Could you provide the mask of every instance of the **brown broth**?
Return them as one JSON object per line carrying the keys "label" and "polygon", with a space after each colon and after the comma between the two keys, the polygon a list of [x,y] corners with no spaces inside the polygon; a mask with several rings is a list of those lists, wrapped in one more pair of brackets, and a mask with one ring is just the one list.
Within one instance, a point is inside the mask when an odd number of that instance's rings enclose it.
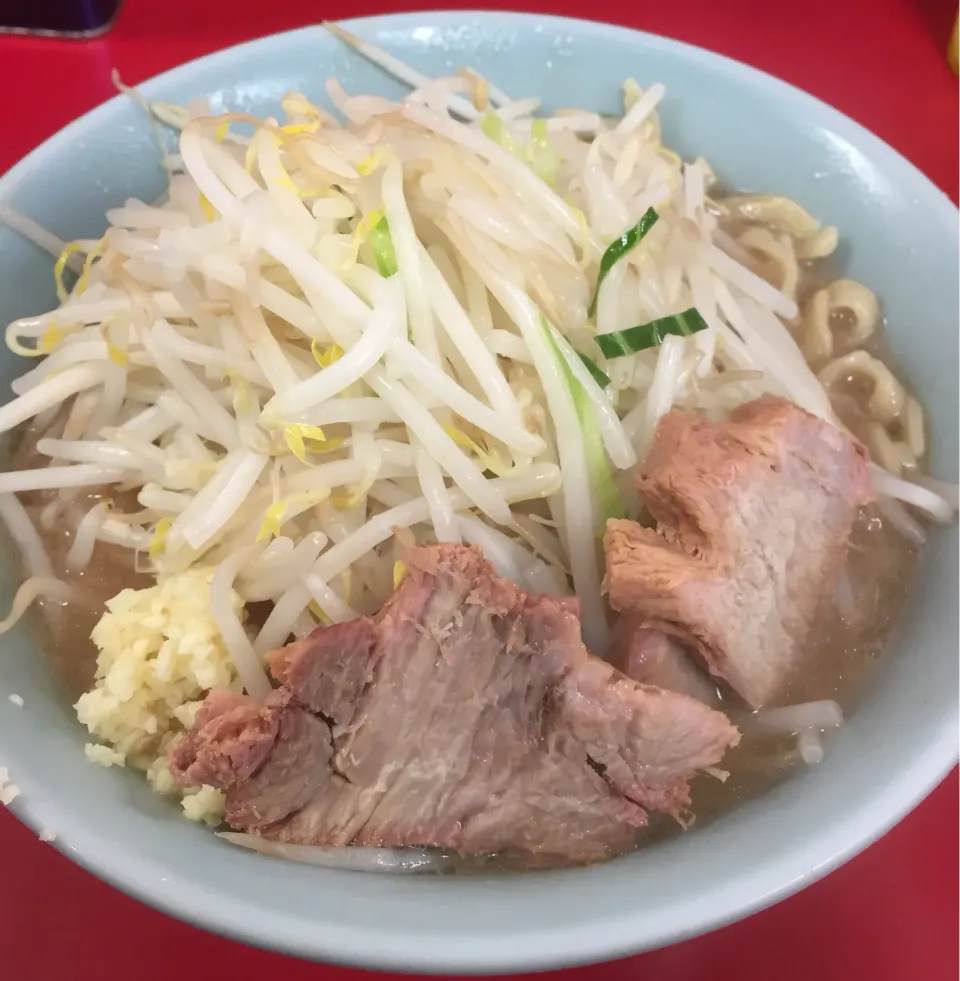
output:
{"label": "brown broth", "polygon": [[[97,650],[90,638],[93,629],[103,612],[107,601],[125,588],[141,589],[153,584],[152,576],[134,572],[127,551],[116,545],[101,542],[96,545],[89,567],[81,571],[67,571],[64,561],[73,539],[73,526],[64,525],[41,535],[57,576],[76,585],[80,593],[79,600],[63,602],[44,600],[38,604],[42,613],[46,648],[53,666],[72,701],[91,687],[95,676]],[[81,515],[101,499],[101,495],[95,493],[78,496],[72,513]],[[38,524],[40,507],[29,507],[28,514]]]}
{"label": "brown broth", "polygon": [[[76,586],[77,599],[68,601],[44,599],[37,603],[41,615],[39,625],[48,657],[69,698],[74,700],[91,687],[95,677],[97,650],[91,639],[93,629],[103,612],[107,601],[125,588],[144,588],[152,584],[152,576],[134,571],[130,552],[116,545],[98,541],[87,569],[75,570],[67,568],[66,561],[79,522],[88,510],[102,500],[128,505],[129,501],[118,502],[114,489],[84,489],[61,504],[55,521],[46,529],[42,521],[42,512],[49,503],[57,498],[58,492],[37,492],[21,495],[21,501],[39,533],[56,576]],[[42,466],[45,459],[36,453],[35,446],[40,434],[29,429],[22,432],[20,441],[11,454],[14,470]]]}

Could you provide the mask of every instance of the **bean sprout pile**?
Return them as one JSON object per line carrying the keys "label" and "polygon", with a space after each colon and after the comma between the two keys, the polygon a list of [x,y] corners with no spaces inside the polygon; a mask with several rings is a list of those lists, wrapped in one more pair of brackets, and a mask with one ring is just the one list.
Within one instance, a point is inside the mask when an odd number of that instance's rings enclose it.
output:
{"label": "bean sprout pile", "polygon": [[[414,540],[479,544],[500,573],[536,591],[579,595],[587,646],[603,652],[607,636],[597,539],[608,516],[636,510],[631,477],[664,413],[677,406],[719,416],[766,391],[784,395],[811,412],[837,423],[828,388],[855,373],[870,376],[877,427],[870,430],[878,488],[902,522],[918,527],[904,503],[946,521],[953,507],[911,476],[923,451],[922,411],[882,363],[862,349],[880,319],[872,292],[841,280],[797,308],[799,264],[831,254],[838,236],[791,201],[764,195],[713,198],[716,178],[704,159],[685,162],[663,144],[657,110],[665,88],[624,83],[622,116],[614,119],[576,108],[542,115],[537,98],[510,98],[473,70],[432,80],[340,28],[330,29],[413,89],[403,101],[347,93],[334,78],[325,85],[332,112],[296,92],[282,99],[282,119],[211,113],[206,103],[147,105],[156,125],[179,129],[179,154],[165,156],[170,190],[156,205],[132,200],[110,211],[103,238],[62,244],[12,212],[5,219],[57,251],[58,309],[10,324],[7,344],[38,364],[14,382],[15,398],[0,409],[0,432],[29,422],[48,465],[0,474],[0,495],[8,521],[20,492],[56,490],[41,519],[50,523],[79,488],[109,488],[76,529],[70,562],[82,568],[99,540],[121,546],[161,580],[198,564],[212,567],[211,608],[246,691],[259,696],[269,689],[262,656],[294,634],[377,610],[403,574],[401,555]],[[638,325],[674,324],[674,329],[647,330],[651,343],[608,353]],[[241,607],[269,602],[269,615],[251,632]],[[696,315],[696,330],[676,330],[685,311]],[[836,310],[852,316],[839,342]]]}

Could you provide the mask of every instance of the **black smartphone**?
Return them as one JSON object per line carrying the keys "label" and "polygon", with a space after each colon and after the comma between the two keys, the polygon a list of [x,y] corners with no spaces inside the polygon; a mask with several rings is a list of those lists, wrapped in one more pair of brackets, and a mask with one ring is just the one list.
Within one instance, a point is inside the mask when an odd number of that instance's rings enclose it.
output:
{"label": "black smartphone", "polygon": [[0,0],[0,32],[14,33],[87,37],[103,33],[109,28],[118,12],[123,0]]}

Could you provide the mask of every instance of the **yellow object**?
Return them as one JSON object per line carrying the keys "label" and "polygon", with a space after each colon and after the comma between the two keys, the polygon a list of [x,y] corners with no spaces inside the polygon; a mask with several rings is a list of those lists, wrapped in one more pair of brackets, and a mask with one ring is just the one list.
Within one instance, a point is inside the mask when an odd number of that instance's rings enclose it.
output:
{"label": "yellow object", "polygon": [[288,500],[281,500],[270,506],[267,510],[256,537],[257,542],[270,539],[279,536],[283,517],[289,505]]}
{"label": "yellow object", "polygon": [[102,237],[90,250],[87,254],[81,272],[76,285],[76,291],[77,295],[82,294],[88,286],[91,268],[94,261],[102,255],[106,245],[105,241]]}
{"label": "yellow object", "polygon": [[212,222],[216,220],[216,212],[210,202],[203,193],[199,193],[199,203],[202,211],[207,221]]}
{"label": "yellow object", "polygon": [[314,133],[321,127],[321,119],[318,117],[311,122],[306,124],[288,124],[280,127],[280,131],[287,135],[297,135],[303,133]]}
{"label": "yellow object", "polygon": [[285,427],[283,435],[288,447],[301,463],[308,464],[306,440],[321,444],[327,442],[323,431],[320,427],[303,424],[292,424]]}
{"label": "yellow object", "polygon": [[281,527],[289,507],[294,504],[308,504],[312,506],[321,503],[327,499],[330,491],[327,487],[322,489],[293,494],[276,502],[267,509],[256,538],[257,542],[270,539],[279,536]]}
{"label": "yellow object", "polygon": [[57,346],[64,337],[66,337],[68,332],[58,327],[54,321],[51,321],[45,330],[38,343],[36,353],[43,354],[48,354]]}
{"label": "yellow object", "polygon": [[59,301],[63,304],[67,299],[69,294],[65,287],[63,280],[63,274],[66,267],[67,263],[71,256],[77,253],[85,253],[86,251],[81,243],[77,241],[67,243],[57,259],[54,268],[54,275],[56,288]]}
{"label": "yellow object", "polygon": [[475,107],[481,112],[486,110],[489,104],[489,82],[481,76],[477,81],[474,91],[473,98]]}
{"label": "yellow object", "polygon": [[[125,589],[106,602],[106,610],[91,635],[99,651],[95,685],[74,705],[80,721],[95,739],[84,752],[90,761],[103,766],[132,766],[145,771],[152,788],[159,793],[177,795],[188,818],[216,825],[223,821],[224,795],[212,787],[179,789],[167,768],[166,752],[173,740],[192,725],[205,694],[211,689],[238,690],[236,671],[210,607],[210,584],[213,568],[195,568],[173,575],[144,590]],[[242,616],[242,600],[233,590],[229,596],[234,613]]]}
{"label": "yellow object", "polygon": [[510,465],[487,447],[478,443],[457,427],[448,425],[443,427],[445,431],[458,446],[464,449],[472,451],[485,469],[494,473],[498,476],[504,476],[510,468]]}
{"label": "yellow object", "polygon": [[6,344],[11,351],[19,356],[26,357],[40,357],[48,354],[68,335],[69,331],[60,328],[52,319],[41,336],[37,338],[35,345],[31,347],[23,345],[16,333],[17,323],[11,323],[8,327],[5,334]]}
{"label": "yellow object", "polygon": [[127,351],[116,345],[110,340],[105,331],[102,331],[107,348],[109,360],[114,364],[124,369],[128,367],[130,363],[130,357]]}
{"label": "yellow object", "polygon": [[167,534],[172,524],[172,519],[168,518],[162,518],[158,523],[151,539],[148,545],[148,556],[152,559],[158,558],[165,551]]}
{"label": "yellow object", "polygon": [[356,166],[357,172],[362,176],[366,176],[390,162],[391,156],[388,151],[381,147],[378,147],[369,155],[359,162]]}
{"label": "yellow object", "polygon": [[958,74],[958,27],[960,27],[960,16],[955,22],[948,50],[948,60],[951,67],[955,74]]}
{"label": "yellow object", "polygon": [[338,345],[334,344],[328,347],[326,351],[322,351],[315,340],[311,344],[311,351],[316,362],[322,368],[328,367],[341,358],[344,352]]}

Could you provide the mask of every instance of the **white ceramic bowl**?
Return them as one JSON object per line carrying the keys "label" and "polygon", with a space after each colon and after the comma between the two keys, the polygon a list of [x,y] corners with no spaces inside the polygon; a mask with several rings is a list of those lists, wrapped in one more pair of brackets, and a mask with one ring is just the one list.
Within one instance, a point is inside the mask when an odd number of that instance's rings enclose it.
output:
{"label": "white ceramic bowl", "polygon": [[[12,808],[29,825],[57,829],[57,847],[105,880],[159,908],[213,931],[306,957],[398,970],[480,972],[540,969],[619,956],[679,940],[731,921],[805,886],[869,844],[920,801],[951,767],[957,755],[957,529],[939,530],[924,552],[920,576],[895,641],[823,764],[704,828],[617,861],[582,870],[474,878],[393,878],[315,870],[236,851],[180,817],[133,773],[91,766],[83,758],[84,735],[26,628],[0,640],[0,759],[24,792]],[[470,63],[513,94],[541,94],[551,103],[617,111],[622,78],[665,82],[668,94],[661,107],[667,143],[686,155],[704,154],[734,187],[785,193],[843,231],[845,270],[881,294],[898,357],[932,418],[932,455],[937,476],[957,480],[958,249],[956,209],[916,169],[886,145],[834,110],[773,78],[704,51],[619,28],[570,20],[501,13],[424,13],[359,20],[352,27],[433,75]],[[115,99],[64,129],[0,180],[0,198],[67,238],[100,234],[106,209],[131,195],[150,199],[163,185],[147,123],[127,99]],[[206,95],[214,105],[268,114],[286,90],[299,89],[322,101],[324,78],[336,73],[350,90],[398,93],[397,87],[316,27],[255,42],[185,65],[142,86],[149,97],[177,101]],[[7,231],[0,230],[0,323],[54,304],[49,258]],[[2,390],[24,366],[6,352],[0,358]],[[11,564],[2,574],[0,607],[11,598]],[[6,700],[11,691],[24,697],[22,710]]]}

